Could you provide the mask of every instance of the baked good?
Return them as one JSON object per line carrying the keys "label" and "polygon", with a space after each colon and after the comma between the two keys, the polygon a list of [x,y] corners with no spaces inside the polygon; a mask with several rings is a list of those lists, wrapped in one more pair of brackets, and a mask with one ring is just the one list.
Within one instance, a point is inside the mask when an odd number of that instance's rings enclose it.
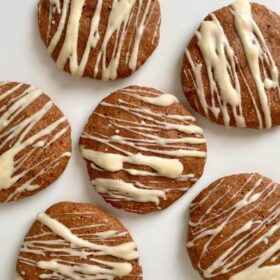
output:
{"label": "baked good", "polygon": [[140,68],[151,55],[156,48],[159,42],[161,17],[159,0],[83,0],[79,1],[69,0],[40,0],[38,18],[40,34],[47,48],[49,53],[56,62],[59,68],[79,77],[85,76],[97,79],[110,80],[127,77]]}
{"label": "baked good", "polygon": [[24,280],[55,279],[62,280],[66,279],[71,280],[86,279],[90,280],[97,279],[115,279],[138,280],[142,279],[142,270],[139,264],[139,254],[133,241],[129,233],[117,219],[107,214],[95,206],[90,204],[63,202],[53,205],[44,213],[39,214],[36,221],[32,226],[25,238],[21,247],[17,263],[17,276]]}
{"label": "baked good", "polygon": [[187,248],[191,260],[194,267],[201,275],[203,279],[220,280],[248,280],[279,279],[280,275],[280,245],[279,241],[280,235],[280,204],[279,200],[280,194],[280,185],[265,177],[255,173],[249,174],[234,175],[219,179],[203,191],[193,202],[190,209],[190,217]]}
{"label": "baked good", "polygon": [[250,3],[246,0],[237,0],[233,4],[212,13],[203,21],[199,29],[186,48],[182,72],[182,83],[185,94],[192,107],[200,114],[219,124],[233,127],[267,129],[280,124],[280,106],[279,67],[280,63],[279,46],[280,34],[279,36],[280,20],[279,15],[260,4]]}
{"label": "baked good", "polygon": [[42,90],[23,83],[9,82],[0,84],[0,203],[15,201],[32,195],[44,189],[56,180],[62,173],[66,167],[71,155],[71,128],[66,118],[58,108]]}
{"label": "baked good", "polygon": [[196,120],[178,100],[174,95],[162,93],[156,89],[132,86],[113,93],[102,101],[90,117],[82,135],[80,141],[81,152],[87,163],[88,172],[92,183],[105,200],[115,207],[131,212],[142,214],[165,209],[186,193],[202,175],[206,158],[206,141],[203,136],[203,130],[196,125]]}

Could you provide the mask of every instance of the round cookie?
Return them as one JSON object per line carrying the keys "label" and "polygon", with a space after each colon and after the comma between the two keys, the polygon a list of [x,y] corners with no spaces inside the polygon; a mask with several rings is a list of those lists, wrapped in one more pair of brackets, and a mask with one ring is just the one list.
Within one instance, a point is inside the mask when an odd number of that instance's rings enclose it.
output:
{"label": "round cookie", "polygon": [[175,96],[168,94],[164,94],[155,89],[132,86],[113,93],[102,101],[90,117],[82,135],[80,141],[81,152],[87,163],[88,172],[92,183],[105,200],[115,207],[131,212],[142,214],[165,209],[186,193],[202,175],[206,158],[206,141],[203,136],[203,130],[196,125],[196,120],[179,102]]}
{"label": "round cookie", "polygon": [[40,0],[38,19],[41,36],[50,54],[59,68],[75,76],[81,77],[83,76],[105,80],[114,80],[118,78],[124,78],[130,75],[141,67],[152,54],[159,42],[160,36],[160,28],[161,18],[160,5],[158,0],[86,0],[79,1],[69,0]]}
{"label": "round cookie", "polygon": [[198,113],[214,122],[229,127],[233,127],[267,129],[280,124],[280,105],[279,68],[280,64],[279,45],[279,39],[280,19],[279,15],[256,3],[250,3],[246,0],[237,0],[232,5],[211,13],[202,23],[196,34],[186,48],[181,77],[184,92],[191,105]]}
{"label": "round cookie", "polygon": [[269,179],[258,174],[242,174],[222,178],[213,183],[200,194],[191,205],[187,249],[194,268],[199,272],[203,279],[220,280],[246,280],[269,279],[279,279],[280,275],[280,245],[279,241],[280,237],[280,185],[273,182]]}
{"label": "round cookie", "polygon": [[123,279],[138,280],[142,279],[142,271],[139,261],[139,255],[135,244],[126,228],[115,218],[107,214],[93,205],[67,202],[62,202],[51,207],[44,213],[38,214],[36,223],[34,223],[24,239],[18,258],[16,271],[18,279],[26,280],[53,279],[61,280],[68,279],[78,280],[79,279]]}
{"label": "round cookie", "polygon": [[42,90],[30,85],[20,83],[11,82],[0,84],[0,203],[15,201],[32,195],[44,189],[56,180],[62,173],[66,167],[71,155],[71,128],[65,116]]}

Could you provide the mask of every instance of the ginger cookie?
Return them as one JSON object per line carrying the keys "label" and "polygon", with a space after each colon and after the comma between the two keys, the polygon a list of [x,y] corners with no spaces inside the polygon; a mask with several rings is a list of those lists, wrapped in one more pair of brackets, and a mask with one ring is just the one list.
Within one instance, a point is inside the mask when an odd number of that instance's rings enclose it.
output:
{"label": "ginger cookie", "polygon": [[161,210],[169,206],[185,194],[196,182],[202,176],[206,158],[206,141],[203,136],[203,130],[197,126],[195,118],[181,105],[176,97],[170,94],[164,94],[155,89],[132,86],[113,93],[102,101],[90,117],[82,135],[80,141],[81,152],[87,163],[88,172],[92,183],[105,200],[117,208],[140,214]]}
{"label": "ginger cookie", "polygon": [[50,54],[59,68],[75,76],[81,77],[84,76],[97,79],[108,80],[114,80],[118,78],[124,78],[130,75],[141,67],[152,54],[159,43],[161,18],[160,5],[158,0],[83,0],[79,1],[69,0],[40,0],[38,19],[41,36]]}
{"label": "ginger cookie", "polygon": [[32,195],[46,188],[60,176],[66,167],[71,155],[71,128],[66,118],[63,114],[44,92],[36,87],[21,83],[10,82],[0,84],[0,203],[15,201]]}
{"label": "ginger cookie", "polygon": [[199,272],[203,279],[220,280],[247,280],[280,279],[280,198],[280,185],[275,183],[270,179],[257,174],[242,174],[222,178],[213,183],[200,194],[191,205],[187,249],[194,268]]}
{"label": "ginger cookie", "polygon": [[185,94],[192,107],[200,114],[219,124],[231,127],[267,129],[280,124],[280,103],[279,70],[280,62],[279,41],[280,19],[279,15],[271,11],[262,5],[254,3],[250,3],[246,0],[237,0],[233,4],[212,13],[204,20],[196,34],[186,48],[182,72],[182,83]]}
{"label": "ginger cookie", "polygon": [[123,279],[138,280],[142,279],[142,271],[139,261],[139,254],[130,234],[122,224],[115,218],[107,214],[93,205],[89,204],[63,202],[53,205],[44,213],[39,214],[35,223],[34,223],[24,239],[18,258],[17,265],[17,279],[27,280],[52,279],[62,280],[67,279],[79,280],[86,279],[90,280],[97,279]]}

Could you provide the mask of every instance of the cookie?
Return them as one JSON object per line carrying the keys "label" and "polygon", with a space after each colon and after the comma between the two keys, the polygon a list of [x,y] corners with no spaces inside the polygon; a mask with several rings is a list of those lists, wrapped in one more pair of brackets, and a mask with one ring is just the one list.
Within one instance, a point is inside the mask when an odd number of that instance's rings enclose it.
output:
{"label": "cookie", "polygon": [[160,5],[158,0],[84,0],[80,1],[68,0],[40,0],[38,19],[41,36],[50,54],[59,68],[75,76],[81,77],[83,76],[105,80],[114,80],[118,78],[124,78],[130,75],[141,67],[152,54],[159,43],[161,18]]}
{"label": "cookie", "polygon": [[24,280],[55,279],[59,280],[70,279],[76,280],[85,279],[111,279],[138,280],[142,279],[142,270],[139,264],[139,255],[136,246],[126,228],[115,218],[107,214],[95,206],[90,204],[63,202],[53,205],[44,213],[39,214],[36,221],[32,226],[25,238],[21,247],[17,263],[17,278]]}
{"label": "cookie", "polygon": [[21,83],[10,82],[0,84],[0,203],[15,201],[32,195],[46,188],[60,176],[66,167],[71,155],[71,129],[67,120],[63,114],[44,92],[36,87]]}
{"label": "cookie", "polygon": [[257,174],[242,174],[222,178],[213,183],[198,196],[191,205],[187,249],[194,268],[200,273],[203,279],[220,280],[244,280],[279,279],[280,275],[280,245],[279,241],[280,237],[280,185],[275,183],[270,179]]}
{"label": "cookie", "polygon": [[280,61],[279,42],[280,16],[263,6],[255,3],[250,3],[246,0],[238,0],[231,5],[211,13],[202,23],[199,29],[187,47],[184,59],[182,73],[182,83],[185,94],[192,107],[200,114],[219,124],[231,127],[267,129],[280,124],[280,102],[279,71]]}
{"label": "cookie", "polygon": [[90,117],[82,135],[80,141],[81,152],[87,163],[88,172],[92,183],[105,200],[115,207],[131,212],[142,214],[160,210],[168,207],[186,193],[202,175],[206,158],[206,141],[203,136],[203,130],[197,126],[195,118],[181,105],[176,97],[170,94],[164,94],[156,89],[132,86],[113,93],[102,101]]}

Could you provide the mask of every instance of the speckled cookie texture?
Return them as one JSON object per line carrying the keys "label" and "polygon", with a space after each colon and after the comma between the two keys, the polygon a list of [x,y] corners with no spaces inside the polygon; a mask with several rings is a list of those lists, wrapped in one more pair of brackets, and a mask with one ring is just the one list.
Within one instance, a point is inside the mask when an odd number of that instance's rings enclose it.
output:
{"label": "speckled cookie texture", "polygon": [[142,271],[139,261],[139,256],[136,246],[127,230],[124,227],[117,219],[107,214],[95,206],[90,204],[64,202],[53,205],[44,213],[40,213],[24,239],[18,258],[16,279],[28,280],[51,279],[63,280],[67,279],[71,280],[94,279],[111,279],[138,280],[142,279]]}
{"label": "speckled cookie texture", "polygon": [[278,279],[280,274],[280,245],[279,241],[280,235],[280,185],[267,178],[255,173],[256,174],[248,174],[234,175],[219,179],[203,191],[193,202],[190,208],[190,217],[187,248],[191,261],[195,269],[199,272],[203,279],[220,280],[247,280]]}
{"label": "speckled cookie texture", "polygon": [[182,72],[182,83],[185,94],[192,107],[201,115],[208,118],[212,121],[226,126],[255,128],[259,129],[272,127],[280,124],[280,109],[279,68],[280,62],[279,41],[280,17],[262,5],[254,3],[250,3],[246,0],[237,0],[233,4],[212,13],[203,21],[199,29],[186,48]]}
{"label": "speckled cookie texture", "polygon": [[152,54],[159,43],[161,18],[160,5],[158,0],[84,0],[80,1],[68,0],[40,0],[38,17],[40,33],[49,53],[56,62],[59,68],[79,77],[85,76],[97,79],[108,80],[127,77],[140,68]]}
{"label": "speckled cookie texture", "polygon": [[58,108],[42,90],[23,83],[9,82],[0,84],[0,203],[15,201],[32,195],[44,189],[56,180],[62,173],[66,167],[71,155],[71,129],[66,118]]}
{"label": "speckled cookie texture", "polygon": [[114,206],[128,211],[143,214],[167,208],[190,189],[202,175],[206,158],[206,141],[203,136],[203,130],[197,126],[195,118],[182,106],[174,95],[162,93],[156,89],[132,86],[113,93],[102,101],[90,117],[82,135],[80,141],[81,152],[87,163],[88,172],[92,183],[105,200]]}

